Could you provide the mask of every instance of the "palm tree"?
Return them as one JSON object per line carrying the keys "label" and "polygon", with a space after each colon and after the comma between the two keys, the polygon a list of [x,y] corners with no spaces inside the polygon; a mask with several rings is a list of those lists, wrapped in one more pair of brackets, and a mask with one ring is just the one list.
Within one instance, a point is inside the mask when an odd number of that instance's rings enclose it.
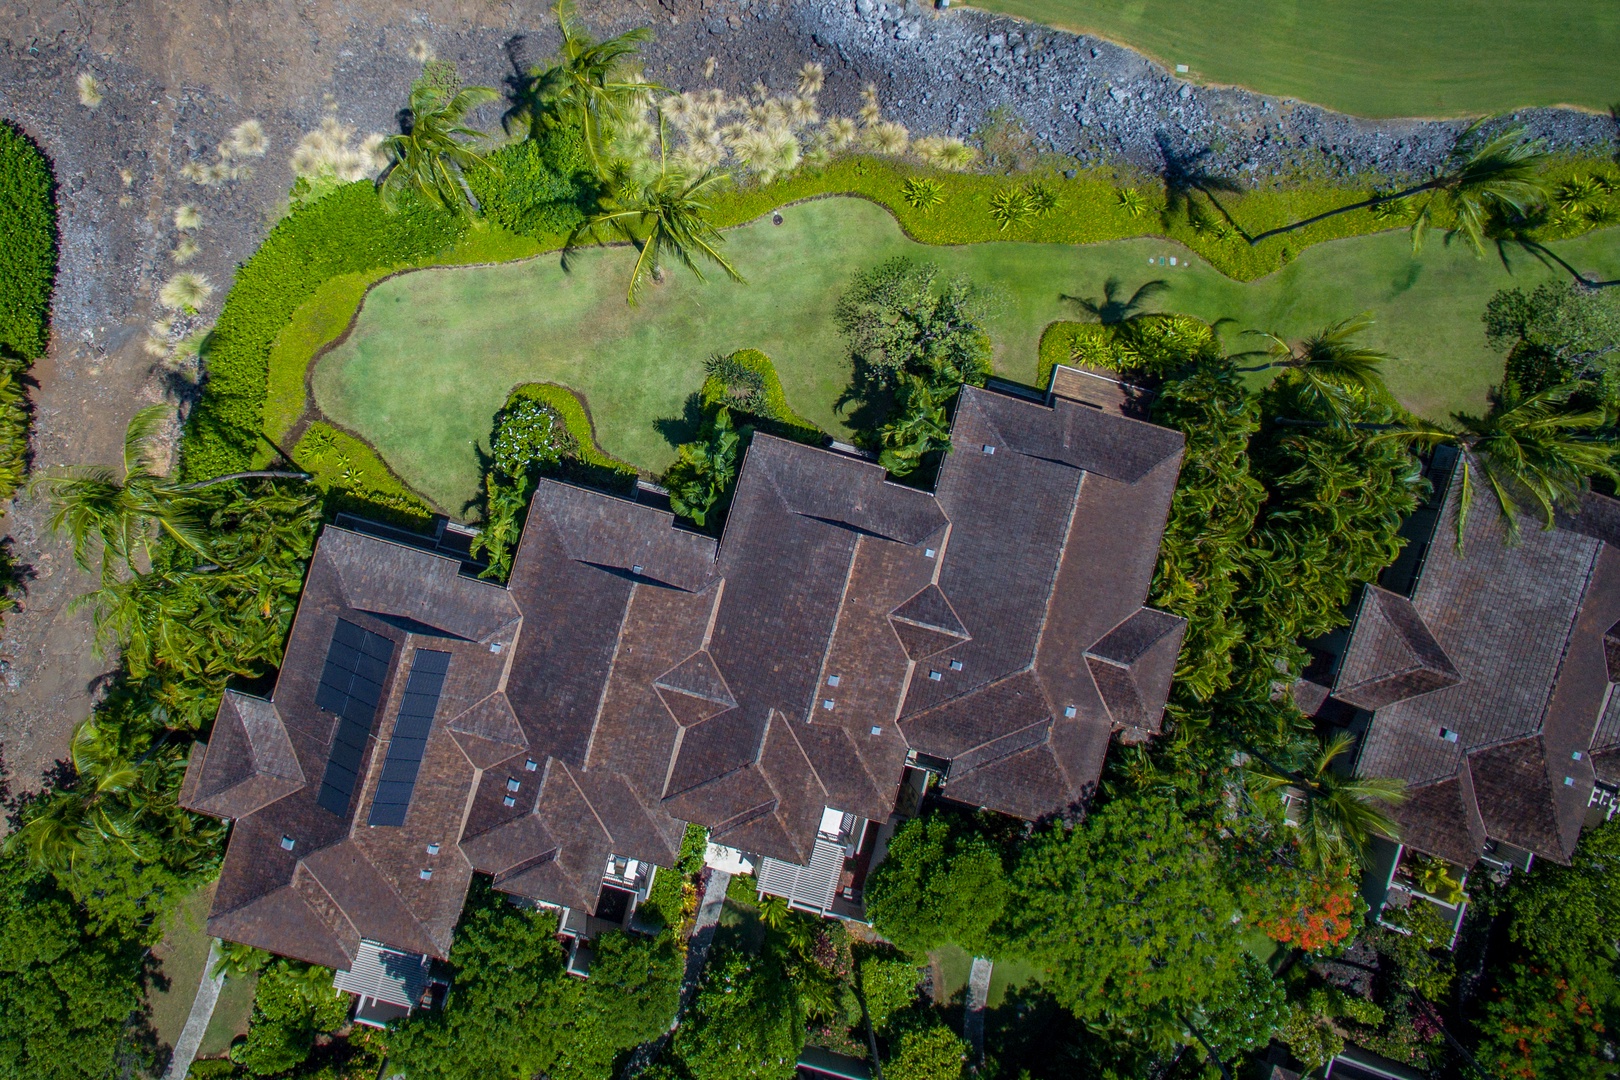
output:
{"label": "palm tree", "polygon": [[944,404],[929,381],[915,375],[902,372],[897,392],[897,415],[879,430],[880,451],[879,462],[893,476],[902,477],[913,473],[929,453],[949,448],[950,442],[950,425]]}
{"label": "palm tree", "polygon": [[1436,211],[1454,223],[1448,232],[1451,237],[1461,233],[1479,254],[1483,252],[1483,233],[1487,214],[1493,209],[1505,209],[1520,214],[1545,201],[1545,184],[1538,173],[1548,156],[1538,142],[1526,140],[1523,127],[1515,127],[1486,138],[1481,120],[1473,124],[1459,135],[1438,174],[1429,180],[1392,193],[1378,195],[1251,237],[1251,245],[1347,212],[1374,207],[1426,194],[1411,228],[1414,251],[1420,249],[1425,232],[1435,223]]}
{"label": "palm tree", "polygon": [[1264,355],[1270,357],[1267,362],[1235,369],[1241,372],[1284,370],[1297,373],[1303,403],[1316,407],[1337,426],[1349,424],[1353,402],[1348,390],[1356,389],[1381,397],[1388,396],[1379,368],[1390,356],[1355,340],[1374,323],[1369,314],[1364,313],[1331,325],[1293,345],[1278,332],[1250,330],[1270,343],[1260,354],[1245,353],[1238,356]]}
{"label": "palm tree", "polygon": [[1518,538],[1518,510],[1526,502],[1538,509],[1544,528],[1553,528],[1555,509],[1573,507],[1594,475],[1620,484],[1620,472],[1615,459],[1620,450],[1620,440],[1608,432],[1616,418],[1607,408],[1572,409],[1567,406],[1581,384],[1574,381],[1525,396],[1509,385],[1497,388],[1489,410],[1484,416],[1456,413],[1450,426],[1435,424],[1389,431],[1374,438],[1391,438],[1430,445],[1450,444],[1459,450],[1463,470],[1457,520],[1457,542],[1460,550],[1473,495],[1473,471],[1478,469],[1495,498],[1507,525],[1510,543]]}
{"label": "palm tree", "polygon": [[1162,279],[1150,280],[1141,285],[1127,298],[1122,298],[1122,281],[1117,277],[1110,277],[1104,282],[1102,298],[1096,299],[1060,293],[1060,299],[1074,305],[1090,321],[1106,326],[1115,326],[1132,322],[1148,314],[1143,308],[1147,300],[1169,290],[1169,283]]}
{"label": "palm tree", "polygon": [[1249,773],[1250,789],[1257,794],[1276,792],[1294,795],[1302,801],[1298,821],[1300,850],[1312,867],[1321,869],[1350,860],[1363,861],[1374,836],[1396,838],[1399,832],[1387,808],[1406,799],[1404,780],[1347,776],[1333,769],[1333,763],[1353,746],[1354,737],[1343,732],[1329,740],[1290,747],[1280,763],[1260,754],[1252,755],[1260,764]]}
{"label": "palm tree", "polygon": [[54,870],[71,870],[82,857],[109,841],[137,851],[134,815],[126,797],[141,780],[141,768],[120,755],[111,738],[91,719],[78,726],[70,745],[70,759],[77,780],[72,787],[55,790],[26,815],[28,821],[5,841],[4,851],[22,848],[33,863]]}
{"label": "palm tree", "polygon": [[663,89],[636,77],[629,69],[629,61],[652,36],[647,28],[638,28],[598,43],[591,38],[576,15],[571,0],[559,0],[553,9],[563,39],[558,62],[547,69],[535,68],[519,81],[513,107],[503,117],[503,124],[527,119],[532,134],[542,125],[570,118],[580,126],[586,149],[598,171],[602,171],[601,151],[613,127],[623,120],[628,109],[646,95]]}
{"label": "palm tree", "polygon": [[151,469],[153,444],[167,416],[167,407],[155,404],[137,411],[127,426],[123,454],[124,477],[105,467],[82,467],[66,475],[44,478],[41,482],[49,489],[54,505],[49,523],[52,531],[66,530],[72,538],[74,558],[80,567],[89,571],[89,549],[92,539],[102,546],[102,582],[111,583],[119,561],[134,571],[137,554],[147,554],[154,533],[165,534],[184,547],[206,555],[206,542],[194,499],[188,497],[187,488],[172,484]]}
{"label": "palm tree", "polygon": [[643,184],[627,178],[618,183],[605,201],[604,209],[575,229],[564,249],[564,262],[584,238],[599,239],[605,232],[631,244],[638,252],[627,294],[628,303],[635,305],[647,278],[661,279],[663,261],[667,256],[686,266],[700,281],[706,280],[695,259],[699,255],[719,265],[729,278],[741,283],[744,279],[717,249],[724,239],[707,219],[710,207],[703,196],[727,180],[727,174],[710,170],[695,179],[670,168],[662,151],[663,135],[660,131],[660,171],[654,179]]}
{"label": "palm tree", "polygon": [[392,160],[377,182],[384,205],[391,209],[397,206],[401,193],[410,188],[435,205],[463,213],[472,201],[464,179],[465,174],[484,165],[484,157],[471,145],[484,134],[464,124],[467,115],[481,105],[499,98],[497,91],[487,87],[455,87],[425,76],[413,86],[401,132],[384,140],[380,147]]}
{"label": "palm tree", "polygon": [[701,528],[706,526],[708,516],[726,504],[737,474],[738,458],[741,447],[741,433],[734,426],[728,408],[720,407],[699,440],[683,444],[677,448],[677,459],[666,473],[665,482],[674,512],[687,518]]}

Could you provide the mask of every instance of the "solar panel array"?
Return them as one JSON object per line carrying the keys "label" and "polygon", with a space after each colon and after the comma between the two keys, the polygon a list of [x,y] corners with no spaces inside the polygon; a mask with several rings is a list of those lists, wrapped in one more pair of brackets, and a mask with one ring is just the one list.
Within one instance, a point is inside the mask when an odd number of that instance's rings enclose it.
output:
{"label": "solar panel array", "polygon": [[316,706],[340,717],[317,800],[319,806],[337,815],[345,816],[352,798],[367,739],[373,726],[394,646],[389,639],[340,618],[335,627],[316,696]]}
{"label": "solar panel array", "polygon": [[450,659],[449,652],[418,649],[415,654],[368,821],[371,826],[402,826],[412,795]]}

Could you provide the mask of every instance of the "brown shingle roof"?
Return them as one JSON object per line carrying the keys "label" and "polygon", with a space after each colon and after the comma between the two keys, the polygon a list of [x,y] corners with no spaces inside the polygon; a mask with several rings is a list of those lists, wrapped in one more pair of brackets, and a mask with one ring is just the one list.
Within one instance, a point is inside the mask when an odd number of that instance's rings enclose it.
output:
{"label": "brown shingle roof", "polygon": [[[232,696],[186,780],[188,805],[239,809],[211,927],[236,939],[341,967],[363,939],[442,956],[471,872],[490,872],[501,890],[591,911],[610,854],[669,865],[688,820],[709,826],[715,841],[800,863],[809,858],[825,807],[881,819],[892,810],[908,748],[951,759],[950,795],[1033,819],[1089,798],[1112,734],[1156,731],[1184,623],[1143,607],[1181,457],[1179,434],[1063,400],[1046,405],[972,388],[964,389],[936,494],[896,484],[869,460],[756,434],[746,455],[722,543],[679,526],[666,510],[548,480],[538,484],[507,590],[460,577],[454,562],[332,527],[321,537],[272,704]],[[392,648],[346,816],[317,807],[311,777],[320,777],[338,725],[313,704],[328,644],[341,618]],[[366,824],[403,687],[418,647],[448,654],[448,668],[401,827]]]}
{"label": "brown shingle roof", "polygon": [[[1591,752],[1603,735],[1610,686],[1605,634],[1620,618],[1620,554],[1603,539],[1606,526],[1620,521],[1610,500],[1591,494],[1582,514],[1546,531],[1526,522],[1521,544],[1510,546],[1494,505],[1477,505],[1468,518],[1466,545],[1460,553],[1454,541],[1462,470],[1453,475],[1433,544],[1409,602],[1370,585],[1333,693],[1351,704],[1376,707],[1356,765],[1360,774],[1405,778],[1417,795],[1398,812],[1410,844],[1471,864],[1487,837],[1529,848],[1545,858],[1566,862],[1576,843],[1594,775]],[[1477,802],[1466,814],[1454,807],[1467,804],[1470,785]],[[1467,834],[1473,855],[1459,858]],[[1463,828],[1475,819],[1483,833]]]}

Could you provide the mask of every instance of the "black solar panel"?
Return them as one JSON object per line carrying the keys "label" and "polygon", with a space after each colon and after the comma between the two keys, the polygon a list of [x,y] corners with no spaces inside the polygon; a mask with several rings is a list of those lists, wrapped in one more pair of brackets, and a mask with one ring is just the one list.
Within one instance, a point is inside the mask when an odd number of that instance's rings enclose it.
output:
{"label": "black solar panel", "polygon": [[353,793],[367,739],[372,728],[394,646],[390,640],[340,618],[335,628],[316,695],[316,706],[340,717],[317,800],[319,806],[339,816],[346,814]]}
{"label": "black solar panel", "polygon": [[450,653],[418,649],[415,654],[368,821],[373,826],[403,826],[450,659]]}

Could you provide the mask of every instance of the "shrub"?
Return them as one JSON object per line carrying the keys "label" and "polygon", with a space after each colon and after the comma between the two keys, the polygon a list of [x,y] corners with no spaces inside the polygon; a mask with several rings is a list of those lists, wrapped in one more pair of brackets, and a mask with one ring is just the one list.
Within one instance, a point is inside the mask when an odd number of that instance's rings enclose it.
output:
{"label": "shrub", "polygon": [[533,397],[517,396],[496,415],[491,445],[493,468],[513,479],[531,475],[574,452],[576,443],[560,413],[552,406]]}
{"label": "shrub", "polygon": [[884,1066],[884,1076],[889,1080],[957,1080],[961,1076],[969,1047],[964,1040],[937,1018],[907,1026],[896,1036],[891,1056]]}
{"label": "shrub", "polygon": [[489,156],[489,167],[472,173],[467,178],[485,217],[511,232],[534,237],[565,237],[584,220],[593,201],[596,185],[578,130],[568,127],[546,128],[539,136],[502,149]]}
{"label": "shrub", "polygon": [[757,349],[743,349],[726,356],[714,356],[706,362],[707,377],[700,392],[701,403],[707,409],[722,407],[745,414],[760,422],[757,426],[770,433],[804,442],[819,443],[826,440],[826,434],[813,423],[794,411],[788,402],[773,364],[767,355]]}
{"label": "shrub", "polygon": [[531,383],[516,387],[507,400],[508,409],[519,399],[529,399],[544,405],[561,418],[572,444],[571,452],[562,460],[559,473],[569,479],[612,490],[626,490],[634,484],[637,476],[635,467],[604,452],[596,442],[593,425],[583,402],[572,390],[555,384]]}
{"label": "shrub", "polygon": [[882,1032],[896,1015],[911,1007],[918,999],[921,972],[917,964],[904,958],[869,955],[861,959],[859,965],[861,988],[865,1001],[868,1015],[874,1031]]}
{"label": "shrub", "polygon": [[297,310],[322,283],[338,275],[408,264],[447,249],[460,235],[466,224],[456,216],[407,200],[398,213],[385,213],[370,182],[346,185],[280,221],[251,259],[241,267],[203,352],[206,376],[205,391],[188,420],[181,465],[186,478],[201,478],[249,468],[260,446],[271,346]]}
{"label": "shrub", "polygon": [[317,486],[334,496],[339,508],[353,502],[361,503],[367,513],[392,519],[407,527],[422,527],[432,516],[433,510],[392,474],[370,446],[357,438],[323,423],[314,423],[292,451],[296,463],[311,473]]}
{"label": "shrub", "polygon": [[0,354],[9,353],[31,362],[44,354],[49,339],[49,311],[57,261],[54,179],[45,156],[27,136],[8,122],[0,121],[0,234],[5,240],[0,246]]}
{"label": "shrub", "polygon": [[246,1041],[233,1051],[233,1059],[253,1074],[266,1075],[282,1073],[303,1063],[313,1046],[316,1034],[339,1028],[347,1019],[350,998],[332,987],[330,970],[283,959],[275,962],[258,980],[253,1016]]}

